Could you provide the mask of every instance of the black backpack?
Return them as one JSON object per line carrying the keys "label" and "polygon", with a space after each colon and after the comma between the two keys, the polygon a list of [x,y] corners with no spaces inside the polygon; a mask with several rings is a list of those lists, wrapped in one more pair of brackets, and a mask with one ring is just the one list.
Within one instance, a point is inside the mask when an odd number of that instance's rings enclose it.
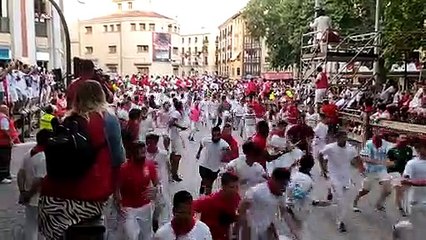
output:
{"label": "black backpack", "polygon": [[55,131],[53,135],[49,140],[45,150],[46,162],[46,168],[48,177],[54,180],[61,181],[71,181],[81,179],[91,168],[94,164],[98,153],[108,143],[106,142],[100,146],[92,146],[87,130],[87,120],[80,116],[73,115],[66,118],[63,123]]}

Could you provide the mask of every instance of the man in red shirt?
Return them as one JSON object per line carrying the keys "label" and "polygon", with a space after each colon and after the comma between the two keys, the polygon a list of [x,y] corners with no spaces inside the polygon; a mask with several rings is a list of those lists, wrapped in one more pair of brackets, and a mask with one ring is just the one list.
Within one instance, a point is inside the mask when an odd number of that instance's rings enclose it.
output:
{"label": "man in red shirt", "polygon": [[239,157],[239,148],[238,143],[232,135],[232,126],[228,123],[226,123],[222,131],[222,139],[226,141],[230,147],[230,151],[224,156],[223,162],[225,162],[227,163],[234,159]]}
{"label": "man in red shirt", "polygon": [[289,140],[291,143],[296,145],[299,149],[308,153],[310,152],[310,144],[315,135],[315,134],[312,128],[306,124],[304,115],[301,115],[299,119],[298,118],[298,123],[290,128],[287,132],[287,136]]}
{"label": "man in red shirt", "polygon": [[324,70],[323,69],[320,65],[317,69],[318,74],[315,80],[315,104],[320,104],[325,96],[328,88],[328,78],[326,73],[322,71]]}
{"label": "man in red shirt", "polygon": [[234,173],[224,172],[221,178],[222,189],[217,192],[207,196],[205,196],[193,202],[194,211],[201,214],[201,221],[205,223],[210,229],[213,239],[214,240],[226,240],[230,239],[229,236],[230,225],[235,222],[236,222],[238,217],[236,213],[241,199],[238,193],[238,178]]}
{"label": "man in red shirt", "polygon": [[264,168],[266,171],[266,162],[270,162],[276,159],[285,153],[290,150],[286,150],[283,152],[281,152],[276,155],[271,155],[267,150],[267,139],[269,135],[269,127],[267,122],[263,120],[259,122],[258,123],[256,127],[256,133],[251,139],[252,142],[262,151],[264,156],[259,162]]}
{"label": "man in red shirt", "polygon": [[[155,164],[151,161],[146,161],[146,145],[142,142],[134,142],[131,145],[128,161],[121,166],[119,177],[119,203],[117,207],[119,211],[124,217],[124,232],[128,240],[137,240],[141,237],[144,239],[151,239],[153,234],[152,225],[153,215],[152,211],[153,207],[152,202],[155,199],[159,182]],[[151,183],[154,187],[149,187]]]}
{"label": "man in red shirt", "polygon": [[339,121],[338,108],[334,103],[330,103],[328,99],[324,99],[323,102],[321,109],[321,112],[327,117],[329,126],[329,132],[334,134],[335,133],[337,132],[337,129]]}

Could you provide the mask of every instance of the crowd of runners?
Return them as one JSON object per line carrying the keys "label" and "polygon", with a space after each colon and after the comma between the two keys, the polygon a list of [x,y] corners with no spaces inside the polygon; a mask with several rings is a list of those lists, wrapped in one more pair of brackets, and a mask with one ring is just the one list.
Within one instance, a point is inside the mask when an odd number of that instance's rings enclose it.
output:
{"label": "crowd of runners", "polygon": [[[339,108],[334,98],[328,99],[323,91],[316,91],[315,104],[307,105],[301,97],[298,85],[254,79],[235,81],[207,75],[184,78],[140,75],[120,77],[109,83],[96,76],[90,63],[83,66],[79,77],[68,88],[67,92],[52,95],[52,100],[40,122],[40,130],[37,134],[37,144],[25,157],[18,175],[19,202],[26,206],[26,239],[37,239],[39,233],[47,239],[60,239],[78,224],[98,218],[108,210],[116,211],[123,238],[132,240],[209,239],[221,240],[236,239],[266,240],[275,239],[301,239],[305,222],[313,207],[326,207],[338,205],[335,217],[338,231],[346,233],[346,214],[350,207],[346,195],[352,186],[351,173],[355,168],[364,179],[358,194],[351,205],[354,212],[361,212],[358,202],[377,184],[382,191],[375,205],[376,211],[386,211],[385,201],[394,190],[395,201],[402,219],[408,216],[414,240],[423,239],[426,216],[426,138],[402,135],[390,137],[382,132],[376,132],[360,149],[350,144],[347,133],[340,127]],[[171,186],[193,175],[182,175],[180,170],[185,163],[184,154],[190,142],[200,143],[198,151],[193,153],[197,160],[197,173],[201,178],[198,194],[193,195],[185,189],[172,194]],[[326,178],[329,183],[328,191],[324,193],[324,199],[312,199],[312,192],[319,178]],[[10,144],[8,116],[2,113],[1,126],[5,146]],[[320,72],[316,82],[326,80]]]}

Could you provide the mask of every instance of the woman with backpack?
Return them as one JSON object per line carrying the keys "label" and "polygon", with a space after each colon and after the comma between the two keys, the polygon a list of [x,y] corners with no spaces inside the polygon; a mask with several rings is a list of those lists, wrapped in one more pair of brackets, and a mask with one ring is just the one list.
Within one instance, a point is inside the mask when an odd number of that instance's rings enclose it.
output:
{"label": "woman with backpack", "polygon": [[82,83],[75,96],[71,110],[48,143],[45,149],[47,174],[42,183],[39,205],[39,227],[41,234],[49,240],[63,239],[70,227],[83,222],[99,218],[102,214],[108,199],[113,194],[118,203],[119,197],[116,193],[117,179],[120,167],[125,160],[125,156],[121,136],[120,125],[116,116],[108,111],[105,95],[100,84],[96,81],[88,80]]}

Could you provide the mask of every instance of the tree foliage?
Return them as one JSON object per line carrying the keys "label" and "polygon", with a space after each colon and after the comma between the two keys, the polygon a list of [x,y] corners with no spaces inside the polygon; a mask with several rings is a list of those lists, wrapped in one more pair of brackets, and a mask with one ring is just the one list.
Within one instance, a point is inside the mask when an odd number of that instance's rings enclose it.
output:
{"label": "tree foliage", "polygon": [[418,49],[426,47],[426,4],[424,0],[389,0],[384,7],[383,35],[382,43],[384,52],[388,65],[397,61],[405,60],[406,54]]}
{"label": "tree foliage", "polygon": [[[269,53],[272,67],[277,68],[285,67],[298,62],[300,54],[301,35],[310,31],[308,24],[314,20],[314,4],[315,0],[250,0],[243,13],[247,23],[247,29],[252,36],[258,38],[265,38],[270,51]],[[384,29],[383,34],[383,45],[386,56],[390,59],[401,55],[401,48],[418,49],[424,42],[425,30],[423,24],[426,8],[423,0],[382,0],[384,10],[383,25]],[[324,0],[322,4],[327,14],[332,18],[333,28],[337,29],[343,35],[358,33],[366,33],[374,30],[375,9],[376,5],[375,0]],[[414,31],[418,34],[407,36],[409,32]]]}

